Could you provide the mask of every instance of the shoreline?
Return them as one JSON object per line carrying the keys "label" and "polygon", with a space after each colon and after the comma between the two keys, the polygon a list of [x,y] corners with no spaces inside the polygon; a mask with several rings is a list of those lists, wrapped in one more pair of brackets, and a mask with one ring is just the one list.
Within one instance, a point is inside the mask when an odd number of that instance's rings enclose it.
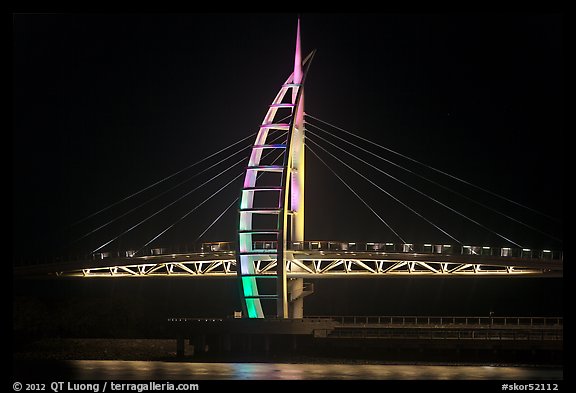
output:
{"label": "shoreline", "polygon": [[18,380],[53,381],[56,376],[58,380],[123,381],[135,380],[142,381],[204,381],[210,381],[317,380],[331,381],[360,380],[376,382],[413,381],[424,381],[428,383],[432,380],[443,382],[450,381],[509,381],[513,380],[560,381],[564,380],[564,367],[525,365],[441,364],[414,363],[404,364],[385,364],[333,362],[326,363],[310,362],[309,358],[307,362],[282,363],[278,362],[248,362],[237,363],[220,362],[152,361],[84,360],[66,360],[16,361],[13,365],[13,377]]}
{"label": "shoreline", "polygon": [[325,354],[309,352],[271,354],[255,353],[250,354],[234,353],[205,353],[194,356],[176,357],[176,345],[174,339],[81,338],[37,338],[29,341],[13,349],[13,363],[41,363],[91,360],[116,361],[131,361],[181,363],[274,363],[297,364],[337,364],[360,365],[418,365],[463,366],[518,367],[549,368],[563,368],[563,363],[552,362],[548,363],[493,361],[479,359],[472,361],[468,359],[457,360],[451,359],[447,360],[423,358],[417,359],[400,359],[370,356],[364,356],[360,353]]}

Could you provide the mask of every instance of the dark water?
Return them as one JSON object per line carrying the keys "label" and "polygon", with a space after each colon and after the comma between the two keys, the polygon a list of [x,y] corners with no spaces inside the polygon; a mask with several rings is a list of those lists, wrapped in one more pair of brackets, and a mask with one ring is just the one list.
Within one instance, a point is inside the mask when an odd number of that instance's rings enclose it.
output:
{"label": "dark water", "polygon": [[69,378],[88,380],[288,380],[505,380],[509,381],[530,380],[562,380],[563,372],[561,367],[554,368],[511,366],[453,365],[396,365],[318,364],[258,363],[198,363],[151,361],[76,360],[63,362]]}

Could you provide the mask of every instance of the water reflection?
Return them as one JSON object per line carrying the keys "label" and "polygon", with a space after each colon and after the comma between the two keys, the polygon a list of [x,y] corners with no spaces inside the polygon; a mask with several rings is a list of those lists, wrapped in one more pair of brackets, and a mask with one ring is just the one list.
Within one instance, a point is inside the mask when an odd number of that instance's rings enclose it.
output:
{"label": "water reflection", "polygon": [[228,380],[330,380],[336,379],[371,380],[558,380],[563,378],[562,368],[543,368],[492,366],[394,365],[311,364],[259,363],[184,363],[186,362],[78,360],[67,362],[75,378],[95,380],[101,379],[110,380],[148,379],[153,380],[211,380],[215,379]]}

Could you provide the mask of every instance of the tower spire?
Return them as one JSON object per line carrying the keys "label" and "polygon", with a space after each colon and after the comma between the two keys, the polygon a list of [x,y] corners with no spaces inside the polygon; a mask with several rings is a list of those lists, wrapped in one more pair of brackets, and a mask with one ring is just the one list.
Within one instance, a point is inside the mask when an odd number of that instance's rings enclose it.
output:
{"label": "tower spire", "polygon": [[[249,318],[265,318],[262,302],[267,299],[276,299],[276,318],[303,318],[303,298],[311,292],[304,290],[303,278],[287,278],[289,262],[292,258],[291,243],[304,241],[304,150],[304,82],[314,51],[305,60],[305,68],[302,63],[300,35],[300,17],[298,17],[294,63],[294,70],[283,85],[270,106],[262,124],[252,150],[242,189],[239,213],[238,245],[236,259],[242,299],[243,310]],[[280,170],[275,166],[266,165],[262,149],[278,149],[284,157],[280,175],[272,185],[258,180],[261,173]],[[259,291],[259,280],[271,277],[261,272],[258,267],[261,261],[270,261],[276,259],[276,294],[264,294]],[[289,124],[275,119],[280,107],[291,109]],[[274,144],[270,136],[286,131],[286,139],[284,144]],[[263,250],[259,244],[262,240],[276,242],[276,249]],[[300,268],[292,265],[289,271],[298,273]],[[255,198],[256,194],[267,196]]]}
{"label": "tower spire", "polygon": [[300,39],[300,17],[298,16],[296,43],[295,55],[294,64],[294,83],[298,84],[302,82],[302,78],[303,74],[302,69],[301,46]]}

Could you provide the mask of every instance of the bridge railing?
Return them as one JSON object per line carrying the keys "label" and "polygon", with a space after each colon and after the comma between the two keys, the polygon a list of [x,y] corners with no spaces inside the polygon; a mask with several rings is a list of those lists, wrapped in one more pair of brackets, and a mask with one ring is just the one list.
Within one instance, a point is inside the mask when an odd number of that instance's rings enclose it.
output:
{"label": "bridge railing", "polygon": [[329,241],[304,241],[300,242],[290,242],[289,249],[297,251],[359,251],[366,252],[373,251],[378,252],[401,253],[416,253],[454,255],[470,255],[527,258],[529,259],[560,260],[564,259],[561,251],[549,250],[537,250],[524,248],[496,247],[468,245],[436,244],[426,243],[422,244],[408,243],[374,242],[351,242]]}
{"label": "bridge railing", "polygon": [[475,340],[498,341],[528,341],[532,342],[553,341],[563,341],[563,330],[523,329],[479,329],[471,328],[469,329],[365,329],[337,329],[329,333],[328,337],[333,338],[361,338],[408,339],[443,340]]}
{"label": "bridge railing", "polygon": [[[532,259],[556,261],[563,262],[563,252],[556,250],[539,250],[523,248],[495,247],[468,245],[437,244],[427,243],[422,244],[408,243],[376,242],[311,241],[310,241],[303,241],[299,242],[290,242],[287,247],[293,251],[348,251],[388,253],[408,253],[458,255],[470,255]],[[28,265],[67,262],[90,259],[97,260],[112,258],[128,258],[144,256],[196,253],[229,252],[234,252],[237,245],[233,242],[207,242],[198,244],[187,243],[169,247],[156,247],[139,250],[107,251],[94,253],[87,256],[68,256],[48,258],[28,258],[22,261],[14,260],[14,265]],[[253,250],[275,250],[277,246],[277,241],[254,241]]]}
{"label": "bridge railing", "polygon": [[92,254],[92,259],[119,258],[127,258],[143,256],[150,256],[176,254],[197,253],[225,252],[228,251],[233,252],[235,249],[235,244],[231,242],[207,242],[209,243],[191,244],[184,244],[168,247],[160,247],[138,250],[127,250],[111,252],[101,252]]}
{"label": "bridge railing", "polygon": [[343,325],[358,326],[377,325],[381,326],[402,327],[503,327],[555,328],[563,328],[563,317],[517,317],[475,316],[371,316],[312,316],[308,318],[318,318],[331,319]]}
{"label": "bridge railing", "polygon": [[[526,259],[563,260],[563,255],[561,251],[549,250],[538,250],[523,248],[497,247],[467,245],[437,244],[426,243],[422,244],[408,243],[372,242],[311,241],[289,242],[289,249],[295,251],[349,251],[395,253],[411,253],[457,255],[469,255],[522,258]],[[164,255],[174,253],[189,253],[193,252],[204,253],[230,251],[235,251],[235,242],[210,242],[198,244],[186,244],[174,247],[153,248],[142,250],[137,253],[134,249],[120,252],[104,252],[92,254],[94,259],[102,259],[112,257],[122,257],[145,256]],[[277,241],[254,241],[253,250],[277,250]]]}

